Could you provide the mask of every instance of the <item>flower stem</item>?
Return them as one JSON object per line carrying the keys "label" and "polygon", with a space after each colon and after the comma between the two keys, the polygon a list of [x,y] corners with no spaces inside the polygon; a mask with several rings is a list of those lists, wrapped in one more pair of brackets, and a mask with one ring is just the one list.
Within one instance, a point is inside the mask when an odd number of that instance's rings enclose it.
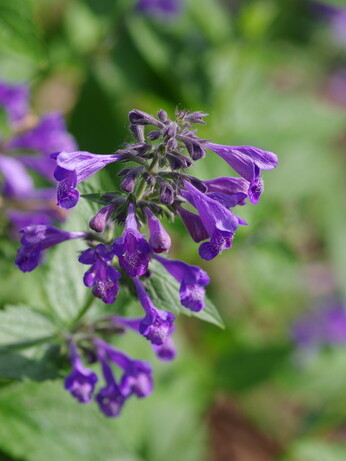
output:
{"label": "flower stem", "polygon": [[92,306],[93,302],[94,302],[95,298],[91,292],[88,295],[82,308],[76,317],[73,322],[73,325],[77,323],[86,313]]}

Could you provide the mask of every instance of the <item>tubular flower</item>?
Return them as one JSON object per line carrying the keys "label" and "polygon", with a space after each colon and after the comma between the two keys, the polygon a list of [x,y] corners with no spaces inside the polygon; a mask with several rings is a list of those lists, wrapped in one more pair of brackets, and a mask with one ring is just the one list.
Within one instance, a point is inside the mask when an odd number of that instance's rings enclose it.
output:
{"label": "tubular flower", "polygon": [[76,188],[77,184],[85,180],[103,168],[108,164],[118,161],[122,159],[122,155],[99,155],[86,152],[78,151],[76,152],[61,152],[57,154],[52,154],[52,158],[56,160],[57,166],[55,169],[54,174],[55,179],[59,182],[57,193],[58,205],[63,208],[68,209],[73,207],[77,204],[79,197],[79,193]]}
{"label": "tubular flower", "polygon": [[205,271],[198,267],[189,265],[181,261],[166,259],[155,255],[155,259],[161,263],[165,268],[180,284],[180,296],[181,304],[193,311],[199,311],[205,307],[205,286],[211,281],[208,275]]}
{"label": "tubular flower", "polygon": [[146,314],[146,315],[142,320],[139,326],[139,330],[142,335],[148,339],[151,343],[159,346],[165,343],[168,337],[172,333],[174,326],[173,324],[176,317],[171,313],[166,311],[156,309],[140,281],[136,278],[133,279],[137,292],[138,298]]}
{"label": "tubular flower", "polygon": [[22,272],[29,272],[36,268],[40,261],[41,251],[65,241],[78,238],[85,238],[86,233],[82,232],[70,232],[64,231],[49,225],[30,225],[21,230],[22,236],[21,242],[22,246],[18,251],[16,261],[15,261]]}
{"label": "tubular flower", "polygon": [[83,366],[81,359],[77,352],[77,349],[75,344],[71,342],[70,345],[70,359],[72,366],[72,370],[70,374],[66,377],[65,382],[65,389],[69,391],[80,403],[89,403],[92,397],[93,392],[98,379],[96,374]]}
{"label": "tubular flower", "polygon": [[149,244],[144,238],[144,235],[139,233],[133,204],[130,204],[128,210],[123,236],[114,240],[113,247],[113,253],[119,257],[119,264],[126,271],[129,276],[134,277],[146,274],[149,262],[148,255],[151,251]]}
{"label": "tubular flower", "polygon": [[221,204],[202,193],[190,183],[184,180],[184,185],[187,191],[182,191],[181,195],[189,201],[197,210],[201,220],[210,238],[210,242],[205,242],[200,245],[199,252],[200,255],[203,259],[210,260],[214,258],[224,250],[231,247],[234,233],[238,226],[239,222],[237,218],[226,208]]}
{"label": "tubular flower", "polygon": [[114,256],[111,249],[102,244],[98,244],[94,249],[90,248],[83,252],[79,258],[79,262],[86,264],[91,264],[91,268],[85,273],[83,280],[86,287],[93,287],[92,292],[94,296],[100,298],[104,303],[111,304],[115,302],[119,289],[118,281],[120,278],[120,272],[110,265],[110,263]]}
{"label": "tubular flower", "polygon": [[226,146],[207,142],[206,147],[214,152],[222,158],[239,174],[250,183],[248,190],[248,196],[252,204],[257,204],[263,189],[263,182],[260,176],[260,171],[274,169],[278,163],[278,157],[273,153],[249,146]]}

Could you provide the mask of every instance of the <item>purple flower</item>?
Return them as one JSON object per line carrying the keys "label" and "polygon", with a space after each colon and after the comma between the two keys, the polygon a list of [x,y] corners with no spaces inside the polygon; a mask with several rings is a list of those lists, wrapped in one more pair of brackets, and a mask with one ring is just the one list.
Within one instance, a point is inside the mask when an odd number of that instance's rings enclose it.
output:
{"label": "purple flower", "polygon": [[228,208],[233,207],[237,205],[244,205],[247,197],[249,186],[249,182],[242,178],[226,177],[221,177],[214,179],[203,181],[203,185],[207,186],[207,195],[211,198],[218,201]]}
{"label": "purple flower", "polygon": [[168,17],[176,15],[180,12],[180,0],[139,0],[137,5],[137,9],[143,13],[152,15],[157,16],[161,16]]}
{"label": "purple flower", "polygon": [[173,361],[176,355],[176,350],[174,342],[172,338],[173,337],[168,337],[165,342],[161,345],[157,345],[153,344],[152,346],[158,358],[164,361]]}
{"label": "purple flower", "polygon": [[125,224],[125,229],[122,237],[115,239],[113,245],[113,253],[118,256],[120,266],[124,268],[128,275],[132,277],[140,276],[145,274],[149,263],[149,259],[148,255],[151,251],[149,244],[144,238],[144,235],[139,233],[133,204],[131,203],[129,206],[128,212]]}
{"label": "purple flower", "polygon": [[4,182],[2,187],[2,191],[5,196],[13,198],[23,198],[30,194],[34,188],[34,185],[32,180],[23,166],[17,159],[10,157],[5,156],[0,154],[0,171],[4,179]]}
{"label": "purple flower", "polygon": [[119,289],[119,284],[117,283],[120,278],[120,273],[113,267],[109,263],[114,257],[112,249],[102,244],[98,244],[95,248],[90,248],[83,252],[79,258],[79,262],[86,264],[91,264],[91,268],[85,273],[83,280],[86,287],[93,287],[92,292],[94,296],[100,298],[104,303],[111,304],[115,302]]}
{"label": "purple flower", "polygon": [[206,147],[213,151],[222,158],[239,174],[250,183],[247,194],[252,204],[257,204],[263,189],[263,183],[260,176],[260,170],[269,170],[274,168],[277,166],[278,162],[277,156],[273,153],[249,146],[228,146],[211,143],[207,143]]}
{"label": "purple flower", "polygon": [[123,394],[120,387],[116,382],[111,368],[106,359],[104,350],[98,350],[98,358],[101,364],[106,386],[99,390],[98,394],[96,396],[96,400],[98,404],[101,411],[108,417],[117,417],[120,413],[123,406],[125,402],[126,398]]}
{"label": "purple flower", "polygon": [[172,313],[165,311],[156,309],[139,279],[135,278],[133,280],[136,287],[138,298],[146,314],[139,326],[139,332],[153,344],[160,345],[164,344],[174,329],[174,324],[175,317]]}
{"label": "purple flower", "polygon": [[66,390],[70,391],[73,396],[81,403],[89,403],[93,394],[96,382],[98,381],[97,375],[93,372],[83,366],[81,359],[77,352],[77,349],[75,344],[71,342],[70,345],[70,360],[73,368],[71,373],[66,377],[64,386]]}
{"label": "purple flower", "polygon": [[89,221],[89,227],[95,231],[98,232],[102,232],[105,230],[107,223],[108,220],[116,209],[118,205],[117,203],[111,203],[100,209],[96,215]]}
{"label": "purple flower", "polygon": [[[172,328],[164,343],[160,345],[152,344],[151,345],[158,358],[165,361],[170,361],[174,359],[176,355],[176,350],[174,342],[171,336],[175,328]],[[143,319],[141,318],[127,318],[115,316],[110,319],[115,325],[123,327],[127,329],[131,329],[140,335],[140,325]]]}
{"label": "purple flower", "polygon": [[201,220],[210,237],[210,241],[202,243],[199,248],[199,253],[202,258],[206,260],[211,260],[224,250],[231,247],[234,233],[238,226],[239,222],[237,217],[233,215],[230,211],[221,204],[201,192],[187,181],[183,181],[186,191],[181,191],[181,195],[189,201],[197,210]]}
{"label": "purple flower", "polygon": [[197,312],[205,307],[205,287],[210,281],[208,274],[203,270],[197,266],[192,266],[182,261],[165,259],[159,256],[155,256],[155,259],[161,263],[165,268],[180,284],[180,296],[181,304],[193,311]]}
{"label": "purple flower", "polygon": [[27,87],[23,85],[11,85],[0,81],[0,105],[4,107],[9,116],[9,118],[12,124],[17,125],[20,120],[25,117],[28,112],[28,108],[29,92]]}
{"label": "purple flower", "polygon": [[199,216],[185,209],[180,206],[176,206],[177,211],[180,217],[181,217],[186,228],[193,240],[198,243],[210,237],[202,222]]}
{"label": "purple flower", "polygon": [[13,137],[9,143],[9,147],[15,149],[24,149],[36,151],[46,154],[51,154],[55,152],[62,151],[71,152],[77,150],[77,145],[75,140],[72,135],[67,132],[66,125],[63,116],[58,113],[48,113],[43,116],[35,127],[23,133]]}
{"label": "purple flower", "polygon": [[78,151],[76,152],[61,152],[57,154],[52,154],[52,158],[56,158],[57,166],[54,172],[55,179],[60,182],[57,193],[58,205],[63,208],[68,209],[74,207],[78,201],[79,197],[79,193],[76,187],[77,184],[85,180],[101,169],[105,167],[107,164],[121,160],[124,156],[120,155],[101,155]]}
{"label": "purple flower", "polygon": [[148,220],[148,224],[150,235],[149,244],[156,254],[157,253],[167,252],[170,248],[171,244],[171,240],[169,235],[163,227],[159,219],[155,216],[153,214],[150,209],[146,206],[145,211]]}
{"label": "purple flower", "polygon": [[346,309],[340,304],[334,303],[330,305],[323,306],[308,314],[300,318],[292,327],[292,337],[299,347],[306,348],[315,348],[322,345],[327,345],[346,344]]}
{"label": "purple flower", "polygon": [[141,361],[130,359],[127,355],[111,346],[105,342],[100,340],[95,341],[95,343],[98,347],[103,349],[109,359],[124,371],[120,384],[121,392],[126,398],[134,394],[141,398],[145,397],[151,394],[153,388],[152,375],[152,368],[148,363]]}
{"label": "purple flower", "polygon": [[83,232],[70,232],[64,231],[49,225],[30,225],[21,230],[22,236],[21,242],[22,246],[18,251],[15,263],[16,263],[22,272],[29,272],[36,268],[40,261],[40,255],[41,251],[67,240],[78,238],[83,238],[87,235]]}

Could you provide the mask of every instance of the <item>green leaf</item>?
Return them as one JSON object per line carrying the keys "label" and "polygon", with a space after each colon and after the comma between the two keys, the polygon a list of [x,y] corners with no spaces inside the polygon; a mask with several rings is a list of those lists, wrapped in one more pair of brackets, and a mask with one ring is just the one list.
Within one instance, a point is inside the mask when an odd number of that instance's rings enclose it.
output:
{"label": "green leaf", "polygon": [[47,379],[52,379],[58,377],[58,368],[57,363],[59,347],[47,343],[55,339],[56,333],[56,327],[45,317],[40,313],[26,306],[7,306],[4,310],[0,311],[0,378],[5,379],[12,379],[19,380],[28,379],[41,381]]}
{"label": "green leaf", "polygon": [[25,0],[0,0],[0,49],[20,54],[32,60],[40,62],[43,58],[43,52],[42,45],[37,28],[34,22],[32,13],[29,2]]}
{"label": "green leaf", "polygon": [[298,459],[306,461],[344,461],[346,458],[346,448],[344,444],[338,443],[334,443],[311,438],[302,440],[295,444],[290,451],[290,455],[286,458],[284,458],[284,461],[294,461]]}
{"label": "green leaf", "polygon": [[0,353],[6,350],[12,349],[29,347],[36,344],[43,342],[55,335],[56,329],[54,325],[45,317],[40,313],[26,306],[20,305],[22,306],[7,306],[4,310],[0,311]]}
{"label": "green leaf", "polygon": [[179,294],[179,283],[166,271],[162,267],[157,261],[152,261],[150,267],[154,274],[154,275],[145,281],[145,285],[154,303],[158,308],[171,311],[178,314],[183,314],[188,316],[192,316],[224,328],[224,324],[216,308],[212,302],[207,299],[205,308],[199,312],[193,312],[181,305]]}
{"label": "green leaf", "polygon": [[41,345],[41,346],[28,349],[21,351],[14,351],[6,353],[0,353],[0,379],[27,380],[42,381],[48,379],[54,379],[59,377],[59,369],[58,365],[59,359],[59,347],[54,345]]}

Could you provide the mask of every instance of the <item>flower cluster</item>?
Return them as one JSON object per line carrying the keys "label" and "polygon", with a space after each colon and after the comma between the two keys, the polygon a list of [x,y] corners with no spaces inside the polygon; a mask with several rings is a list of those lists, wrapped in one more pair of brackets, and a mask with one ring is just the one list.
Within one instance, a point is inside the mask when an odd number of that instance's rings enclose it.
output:
{"label": "flower cluster", "polygon": [[[28,225],[35,224],[49,224],[54,221],[60,221],[64,220],[64,214],[55,204],[55,188],[51,185],[54,181],[53,172],[55,165],[49,155],[60,150],[75,151],[77,146],[72,136],[68,133],[62,116],[57,113],[47,113],[37,120],[29,110],[29,92],[27,87],[23,85],[11,85],[0,82],[0,109],[4,109],[8,116],[8,132],[12,135],[5,138],[0,137],[0,163],[2,206],[7,217],[13,226],[14,230],[18,230]],[[42,184],[46,183],[47,187],[37,188],[29,171],[37,173],[42,177]]]}
{"label": "flower cluster", "polygon": [[[102,328],[112,332],[131,330],[146,338],[159,358],[171,361],[176,354],[172,338],[175,317],[172,313],[155,306],[149,294],[147,284],[159,265],[179,284],[180,302],[183,307],[197,313],[205,307],[205,288],[210,280],[206,272],[199,267],[162,256],[170,250],[171,238],[162,223],[162,218],[179,216],[194,241],[200,242],[199,253],[203,259],[210,260],[231,247],[238,225],[246,225],[245,221],[233,212],[235,207],[245,205],[247,200],[256,205],[264,188],[260,171],[275,168],[277,164],[276,154],[248,146],[228,146],[212,143],[197,136],[191,124],[203,124],[206,116],[203,112],[178,111],[175,120],[170,120],[166,112],[160,109],[156,118],[138,109],[129,112],[130,129],[135,141],[110,155],[100,155],[87,152],[60,152],[52,155],[56,162],[54,176],[58,182],[57,201],[59,206],[66,209],[74,207],[80,198],[78,185],[110,163],[117,162],[121,167],[119,173],[120,189],[103,195],[99,193],[97,201],[104,205],[90,220],[88,232],[65,232],[50,226],[30,226],[22,229],[22,246],[19,250],[16,263],[23,272],[30,271],[39,264],[41,251],[67,240],[78,238],[84,239],[88,247],[79,255],[79,262],[89,266],[84,275],[84,286],[91,288],[93,295],[109,305],[115,302],[121,285],[127,285],[136,295],[143,309],[143,315],[138,318],[126,318],[115,314],[103,320],[101,330],[94,326],[90,335],[79,342],[73,335],[68,340],[73,371],[66,379],[66,388],[81,402],[90,402],[98,376],[82,365],[78,348],[101,365],[105,385],[96,395],[96,400],[105,416],[117,416],[126,399],[133,394],[145,398],[152,390],[151,368],[148,364],[129,358],[102,339]],[[202,181],[189,174],[188,170],[197,161],[205,156],[208,150],[220,157],[238,173],[240,177],[223,177]],[[112,362],[124,373],[117,382],[111,367]],[[141,232],[146,224],[148,236]],[[121,228],[121,236],[116,232]]]}

